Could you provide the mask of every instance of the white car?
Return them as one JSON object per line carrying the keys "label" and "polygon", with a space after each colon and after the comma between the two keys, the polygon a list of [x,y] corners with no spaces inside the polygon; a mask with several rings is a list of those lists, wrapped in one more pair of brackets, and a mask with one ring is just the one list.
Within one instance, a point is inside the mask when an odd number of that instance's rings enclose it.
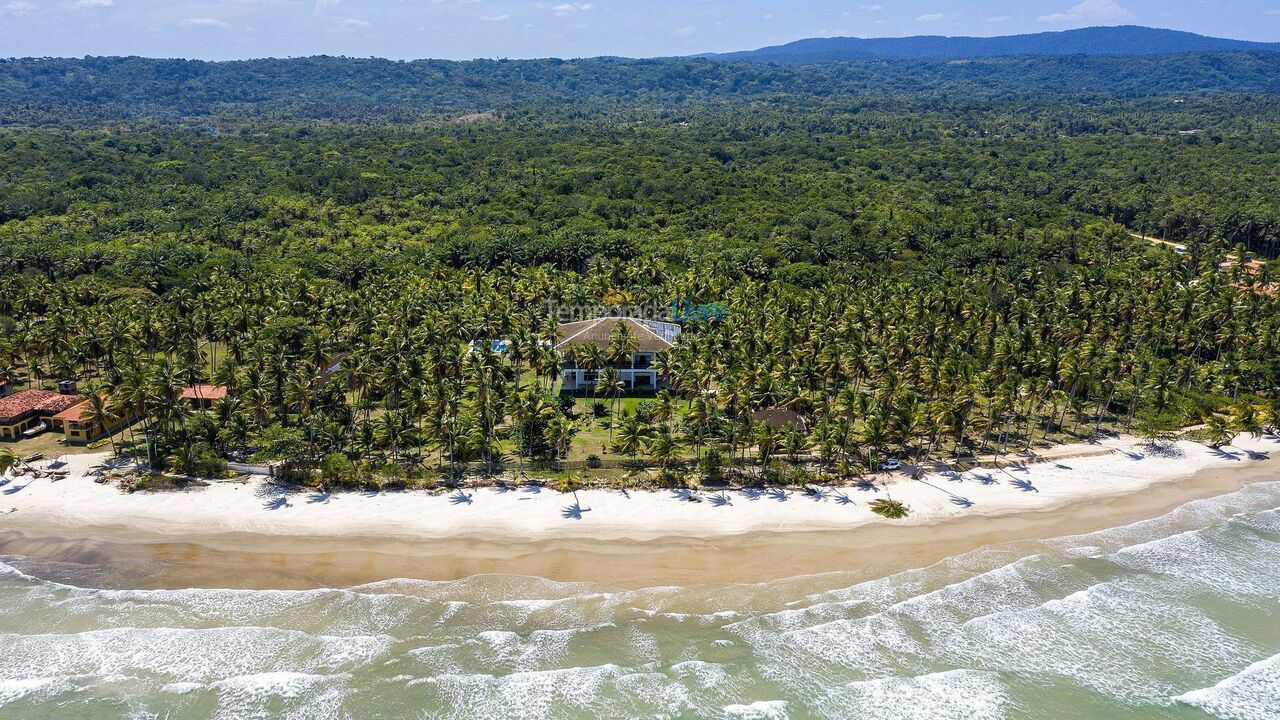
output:
{"label": "white car", "polygon": [[901,462],[896,459],[890,459],[880,464],[880,471],[887,472],[895,471],[901,468]]}

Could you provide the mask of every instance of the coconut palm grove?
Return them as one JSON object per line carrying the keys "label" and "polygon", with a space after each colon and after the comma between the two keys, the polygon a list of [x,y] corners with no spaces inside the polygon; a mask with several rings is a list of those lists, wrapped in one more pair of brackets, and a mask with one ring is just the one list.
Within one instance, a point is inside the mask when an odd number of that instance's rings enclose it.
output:
{"label": "coconut palm grove", "polygon": [[[0,63],[0,409],[7,443],[42,434],[148,461],[156,471],[216,478],[233,463],[271,464],[297,482],[324,487],[428,487],[536,475],[566,485],[855,482],[887,463],[997,456],[1127,432],[1154,439],[1183,435],[1215,443],[1280,425],[1279,112],[1268,52],[1172,55],[1137,84],[1132,62],[1108,58],[993,59],[962,66],[915,60],[783,66],[698,60],[432,63],[428,68],[334,58],[221,64],[133,59],[17,60]],[[96,93],[76,94],[92,71]]]}

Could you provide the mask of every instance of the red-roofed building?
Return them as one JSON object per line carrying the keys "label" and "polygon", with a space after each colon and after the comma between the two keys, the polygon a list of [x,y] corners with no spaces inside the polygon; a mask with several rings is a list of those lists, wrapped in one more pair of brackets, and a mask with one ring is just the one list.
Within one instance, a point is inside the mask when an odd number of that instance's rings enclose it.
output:
{"label": "red-roofed building", "polygon": [[61,425],[68,444],[79,445],[84,445],[99,439],[117,431],[137,421],[141,417],[131,412],[127,417],[120,418],[109,428],[100,423],[90,423],[84,418],[89,414],[90,402],[85,400],[55,415],[51,420]]}
{"label": "red-roofed building", "polygon": [[0,440],[22,440],[23,433],[44,423],[49,429],[62,429],[62,421],[54,418],[60,413],[79,403],[81,399],[76,395],[70,395],[42,390],[25,390],[0,399]]}
{"label": "red-roofed building", "polygon": [[224,386],[198,384],[186,387],[183,391],[183,398],[191,403],[193,409],[210,409],[214,403],[228,397],[228,388]]}
{"label": "red-roofed building", "polygon": [[1251,280],[1238,283],[1236,286],[1245,289],[1251,289],[1256,293],[1273,297],[1280,295],[1280,285],[1273,283],[1263,285],[1257,278],[1262,272],[1264,264],[1256,260],[1251,260],[1244,263],[1239,263],[1231,261],[1221,263],[1219,268],[1225,271],[1233,271],[1237,268]]}

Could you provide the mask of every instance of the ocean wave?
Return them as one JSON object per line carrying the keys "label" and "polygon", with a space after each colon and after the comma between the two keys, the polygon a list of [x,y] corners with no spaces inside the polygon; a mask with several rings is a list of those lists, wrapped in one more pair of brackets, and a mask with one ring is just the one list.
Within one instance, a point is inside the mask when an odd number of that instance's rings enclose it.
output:
{"label": "ocean wave", "polygon": [[723,706],[723,712],[726,719],[741,720],[789,720],[790,716],[787,711],[788,703],[784,700],[771,700],[769,701],[759,701],[748,704],[738,704]]}
{"label": "ocean wave", "polygon": [[37,676],[6,679],[0,680],[0,708],[21,699],[34,700],[52,697],[73,688],[74,684],[67,677],[47,676]]}
{"label": "ocean wave", "polygon": [[458,581],[389,581],[354,588],[305,590],[92,590],[45,581],[0,562],[0,631],[0,716],[348,717],[426,716],[443,718],[700,717],[751,718],[987,718],[1071,716],[1070,703],[1051,711],[1025,706],[1051,697],[1164,714],[1174,702],[1237,720],[1273,719],[1280,704],[1280,655],[1243,667],[1275,651],[1274,598],[1280,590],[1280,483],[1265,483],[1123,528],[983,549],[894,575],[856,583],[834,574],[755,585],[627,590],[518,577],[480,576]]}
{"label": "ocean wave", "polygon": [[864,720],[999,720],[1008,716],[1012,704],[1005,686],[995,673],[968,670],[955,670],[915,677],[895,677],[856,682],[833,690],[815,705],[826,717],[843,718],[849,708],[856,708],[858,717]]}
{"label": "ocean wave", "polygon": [[1192,691],[1175,697],[1175,701],[1194,706],[1225,720],[1274,720],[1280,713],[1280,655],[1276,655],[1255,663],[1211,687]]}
{"label": "ocean wave", "polygon": [[114,628],[62,634],[0,635],[0,656],[7,659],[0,667],[0,680],[21,680],[32,667],[50,675],[70,677],[106,677],[126,675],[153,678],[160,682],[204,682],[257,673],[301,670],[330,673],[365,665],[386,654],[395,640],[386,636],[318,636],[270,628],[235,628],[199,629],[171,628]]}

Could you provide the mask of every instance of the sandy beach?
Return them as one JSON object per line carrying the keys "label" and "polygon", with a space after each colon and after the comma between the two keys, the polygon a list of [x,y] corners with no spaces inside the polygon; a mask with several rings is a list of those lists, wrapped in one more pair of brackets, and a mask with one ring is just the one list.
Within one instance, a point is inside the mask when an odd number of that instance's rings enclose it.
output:
{"label": "sandy beach", "polygon": [[[291,587],[356,584],[395,577],[447,580],[479,574],[535,575],[557,580],[603,582],[623,586],[671,583],[755,582],[807,573],[852,571],[863,576],[918,567],[983,545],[1090,531],[1159,515],[1192,500],[1232,491],[1247,482],[1278,477],[1280,439],[1243,437],[1219,452],[1191,442],[1179,442],[1174,453],[1153,455],[1131,437],[1079,448],[1079,457],[1064,447],[1054,461],[931,475],[917,481],[899,474],[873,489],[834,488],[817,497],[795,492],[698,492],[694,503],[673,492],[592,490],[566,495],[543,488],[481,488],[439,495],[423,492],[285,494],[259,481],[226,481],[184,491],[126,494],[85,475],[104,455],[71,457],[69,478],[62,480],[15,478],[0,493],[0,551],[71,561],[85,559],[156,566],[152,585]],[[870,512],[868,501],[889,495],[912,508],[907,520],[889,521]]]}

